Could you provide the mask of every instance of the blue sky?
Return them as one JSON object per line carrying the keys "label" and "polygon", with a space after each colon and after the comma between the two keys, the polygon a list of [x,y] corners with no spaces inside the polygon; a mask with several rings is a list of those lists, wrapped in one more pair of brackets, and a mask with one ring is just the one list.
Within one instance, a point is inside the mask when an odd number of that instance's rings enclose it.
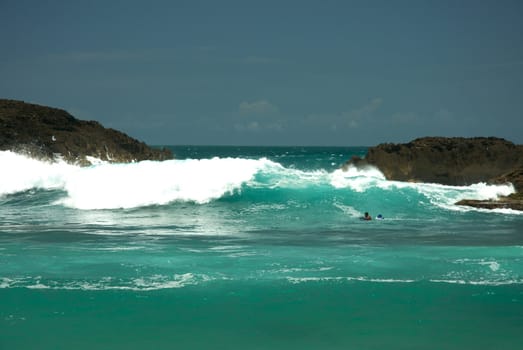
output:
{"label": "blue sky", "polygon": [[121,130],[150,144],[315,145],[374,145],[384,142],[406,142],[421,136],[497,136],[523,144],[523,1],[348,1],[109,1],[46,1],[0,0],[0,96],[66,109],[79,119],[98,120],[105,126]]}

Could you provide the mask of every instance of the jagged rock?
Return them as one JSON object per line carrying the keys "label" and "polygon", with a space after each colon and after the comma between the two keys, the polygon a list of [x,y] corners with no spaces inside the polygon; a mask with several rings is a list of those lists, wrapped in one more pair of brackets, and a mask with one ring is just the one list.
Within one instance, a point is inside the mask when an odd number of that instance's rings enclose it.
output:
{"label": "jagged rock", "polygon": [[[382,144],[370,148],[365,158],[354,157],[345,164],[344,168],[353,165],[359,167],[365,165],[374,165],[390,180],[417,182],[434,183],[449,185],[468,185],[479,182],[498,183],[512,183],[518,192],[523,191],[523,146],[514,144],[504,139],[491,137],[461,138],[426,137],[417,139],[406,144]],[[505,204],[509,207],[520,208],[520,204],[507,200]],[[482,202],[473,205],[494,208],[495,204]],[[468,201],[466,205],[474,203]]]}
{"label": "jagged rock", "polygon": [[523,194],[523,165],[507,173],[501,175],[489,180],[490,183],[497,184],[512,183],[514,186],[517,192]]}
{"label": "jagged rock", "polygon": [[163,160],[172,158],[172,153],[166,149],[154,149],[139,141],[117,130],[105,128],[96,121],[84,121],[76,119],[64,110],[12,100],[0,99],[0,150],[10,150],[29,155],[36,158],[53,159],[60,157],[66,161],[83,165],[89,165],[90,161],[86,157],[92,157],[111,162],[128,162],[146,160]]}
{"label": "jagged rock", "polygon": [[457,202],[456,205],[471,206],[471,207],[487,209],[511,209],[516,210],[523,211],[523,200],[519,200],[508,197],[504,197],[497,200],[490,200],[486,201],[465,199]]}
{"label": "jagged rock", "polygon": [[484,182],[510,173],[523,166],[523,146],[515,145],[511,142],[498,138],[454,138],[429,137],[420,138],[406,144],[383,144],[369,148],[367,155],[363,160],[351,159],[345,166],[351,164],[364,163],[375,166],[390,180],[418,182],[429,182],[450,185],[468,185],[473,183]]}

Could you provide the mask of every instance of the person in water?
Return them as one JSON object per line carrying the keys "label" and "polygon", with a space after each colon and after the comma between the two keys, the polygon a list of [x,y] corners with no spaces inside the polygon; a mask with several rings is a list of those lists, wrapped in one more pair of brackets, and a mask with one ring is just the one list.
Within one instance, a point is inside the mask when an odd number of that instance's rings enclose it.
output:
{"label": "person in water", "polygon": [[363,219],[366,220],[372,220],[372,219],[368,212],[365,212]]}

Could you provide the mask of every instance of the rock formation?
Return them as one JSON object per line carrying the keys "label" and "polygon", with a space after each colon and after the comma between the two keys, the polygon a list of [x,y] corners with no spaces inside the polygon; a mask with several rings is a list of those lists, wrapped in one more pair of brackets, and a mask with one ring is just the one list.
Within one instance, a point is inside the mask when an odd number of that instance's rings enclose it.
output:
{"label": "rock formation", "polygon": [[487,201],[465,199],[457,202],[456,205],[471,206],[471,207],[487,209],[511,209],[516,210],[523,211],[523,199],[518,199],[511,196],[507,197],[504,197],[497,200],[485,200]]}
{"label": "rock formation", "polygon": [[0,150],[10,150],[29,155],[36,158],[47,159],[53,159],[60,157],[66,161],[83,165],[89,165],[88,156],[111,162],[128,162],[146,160],[163,160],[172,158],[172,153],[165,149],[154,149],[139,141],[117,130],[105,128],[96,121],[84,121],[76,119],[64,110],[12,100],[0,99]]}
{"label": "rock formation", "polygon": [[[479,182],[496,183],[512,183],[517,192],[523,192],[523,145],[517,145],[503,139],[491,137],[459,138],[426,137],[404,144],[382,144],[370,148],[365,158],[354,157],[343,166],[347,167],[351,164],[359,167],[367,165],[375,166],[390,180],[432,183],[436,183],[448,185],[468,185]],[[514,209],[521,208],[521,199],[518,193],[506,199],[505,205]],[[484,202],[463,201],[459,204],[494,208],[499,207],[500,201],[488,205]]]}

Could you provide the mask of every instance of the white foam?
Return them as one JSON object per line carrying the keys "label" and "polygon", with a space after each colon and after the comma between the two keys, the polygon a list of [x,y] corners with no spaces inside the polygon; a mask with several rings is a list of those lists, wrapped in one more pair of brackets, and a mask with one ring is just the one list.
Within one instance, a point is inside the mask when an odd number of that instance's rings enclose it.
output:
{"label": "white foam", "polygon": [[75,208],[86,209],[97,209],[128,208],[151,205],[160,205],[175,201],[192,201],[198,203],[205,203],[239,189],[257,173],[266,161],[227,158],[223,159],[216,158],[200,160],[173,160],[161,162],[148,161],[130,164],[104,164],[86,169],[67,181],[65,186],[68,196],[62,203]]}
{"label": "white foam", "polygon": [[94,165],[108,164],[108,162],[95,157],[89,156],[85,156],[86,160],[90,162],[93,166]]}
{"label": "white foam", "polygon": [[449,210],[460,211],[476,211],[505,213],[509,213],[513,214],[518,212],[508,209],[497,209],[493,210],[454,205],[455,203],[463,199],[482,200],[496,200],[503,196],[507,196],[515,192],[515,190],[512,184],[496,185],[491,185],[484,183],[478,183],[468,186],[451,186],[435,187],[443,185],[434,185],[431,187],[425,188],[421,188],[420,191],[430,198],[431,202],[436,205]]}
{"label": "white foam", "polygon": [[335,203],[334,206],[341,210],[345,215],[355,218],[360,218],[362,215],[362,213],[351,206],[345,205],[339,203]]}
{"label": "white foam", "polygon": [[47,285],[43,284],[39,282],[35,283],[37,284],[27,286],[28,289],[51,289],[51,287]]}
{"label": "white foam", "polygon": [[[363,168],[357,168],[353,166],[349,166],[346,170],[337,170],[332,173],[330,179],[331,185],[336,188],[349,188],[357,192],[363,192],[373,188],[379,188],[388,191],[393,191],[399,189],[411,189],[423,195],[429,199],[431,203],[445,209],[465,211],[478,209],[456,206],[455,203],[463,199],[486,200],[494,200],[503,196],[507,196],[515,192],[513,184],[491,185],[484,183],[479,183],[466,186],[452,186],[430,183],[416,183],[386,180],[383,174],[376,168],[370,166]],[[510,214],[516,213],[512,210],[508,209],[497,209],[489,212],[511,213]]]}
{"label": "white foam", "polygon": [[84,281],[74,281],[66,282],[50,280],[45,282],[41,281],[40,277],[35,278],[25,277],[14,279],[3,278],[0,284],[0,289],[13,288],[41,289],[60,290],[87,290],[92,291],[115,290],[150,291],[164,289],[176,289],[208,282],[214,279],[206,275],[198,275],[191,273],[184,274],[176,274],[172,276],[158,275],[146,276],[129,280],[117,280],[110,277],[105,277],[98,280]]}
{"label": "white foam", "polygon": [[500,264],[498,262],[494,261],[485,261],[478,264],[483,265],[485,265],[489,267],[491,271],[495,272],[499,270],[500,268]]}
{"label": "white foam", "polygon": [[350,188],[357,192],[363,192],[369,188],[377,185],[377,184],[385,182],[385,177],[377,168],[370,166],[363,168],[357,168],[353,166],[349,166],[347,170],[338,169],[330,175],[330,184],[336,188]]}
{"label": "white foam", "polygon": [[125,251],[131,251],[144,250],[147,248],[142,246],[137,246],[135,247],[105,247],[93,248],[89,248],[89,250],[102,251],[116,252]]}
{"label": "white foam", "polygon": [[11,287],[13,283],[13,280],[8,278],[3,277],[3,278],[0,279],[0,289],[3,289]]}
{"label": "white foam", "polygon": [[29,190],[33,188],[50,189],[54,189],[63,187],[67,177],[76,172],[80,168],[63,162],[54,163],[36,160],[23,155],[16,154],[10,151],[0,151],[0,196]]}
{"label": "white foam", "polygon": [[496,272],[500,270],[501,266],[501,264],[495,260],[485,259],[470,259],[464,258],[466,259],[458,259],[454,262],[456,263],[463,264],[472,264],[470,265],[477,264],[483,266],[487,266],[492,272]]}
{"label": "white foam", "polygon": [[255,188],[259,187],[266,188],[289,188],[298,189],[323,184],[328,182],[329,173],[324,170],[317,170],[307,171],[291,168],[284,168],[281,164],[268,161],[263,168],[263,176],[258,182],[254,181],[249,183],[250,186]]}
{"label": "white foam", "polygon": [[[410,283],[421,282],[424,280],[408,279],[384,278],[360,277],[344,277],[340,276],[324,277],[317,277],[286,277],[287,282],[294,284],[317,282],[333,282],[348,281],[378,283]],[[455,279],[429,279],[428,281],[432,283],[444,283],[448,284],[471,285],[496,286],[519,284],[523,284],[523,280],[519,279],[510,279],[488,280],[477,280]]]}
{"label": "white foam", "polygon": [[160,162],[153,161],[125,164],[113,164],[98,162],[90,167],[81,167],[61,162],[52,163],[36,160],[8,151],[1,151],[0,156],[0,196],[28,190],[33,188],[52,189],[64,189],[68,195],[57,203],[80,209],[99,209],[130,208],[151,205],[160,205],[176,201],[190,201],[198,203],[205,203],[240,189],[242,185],[251,180],[258,171],[267,168],[274,168],[279,165],[266,159],[255,160],[230,158],[218,158],[198,160],[172,160]]}
{"label": "white foam", "polygon": [[300,272],[298,273],[305,272],[319,272],[328,271],[334,269],[334,267],[329,267],[309,268],[284,268],[276,270],[269,271],[269,272],[274,273],[293,273]]}
{"label": "white foam", "polygon": [[338,281],[355,281],[360,282],[383,283],[411,283],[416,282],[416,280],[410,279],[404,279],[382,278],[356,277],[346,277],[337,276],[333,277],[287,277],[287,279],[290,283],[295,284],[310,282]]}
{"label": "white foam", "polygon": [[[147,278],[139,278],[134,280],[134,288],[139,289],[137,290],[147,291],[163,289],[171,289],[182,288],[189,285],[194,285],[199,283],[199,279],[194,274],[190,273],[187,273],[179,275],[174,275],[173,278],[167,278],[161,275],[157,275]],[[209,280],[208,276],[203,276],[203,280]]]}
{"label": "white foam", "polygon": [[457,284],[464,285],[474,285],[493,286],[497,286],[517,284],[523,284],[523,280],[512,279],[495,281],[497,280],[480,280],[478,281],[474,280],[452,279],[431,279],[430,282],[437,283]]}
{"label": "white foam", "polygon": [[239,250],[241,250],[247,247],[248,246],[236,245],[224,245],[220,246],[211,247],[208,249],[212,251],[229,252],[236,252]]}
{"label": "white foam", "polygon": [[363,192],[373,188],[379,188],[386,191],[394,191],[400,189],[411,189],[423,195],[434,205],[444,209],[456,211],[469,211],[473,210],[491,213],[516,214],[522,214],[522,212],[509,209],[496,209],[492,210],[460,206],[454,204],[462,199],[485,200],[495,200],[501,197],[510,195],[515,192],[514,186],[510,184],[497,185],[482,183],[473,184],[468,186],[453,186],[430,183],[416,183],[386,180],[384,176],[378,169],[370,167],[360,169],[350,166],[347,171],[339,170],[332,173],[331,180],[331,185],[337,188],[349,188],[357,192]]}

